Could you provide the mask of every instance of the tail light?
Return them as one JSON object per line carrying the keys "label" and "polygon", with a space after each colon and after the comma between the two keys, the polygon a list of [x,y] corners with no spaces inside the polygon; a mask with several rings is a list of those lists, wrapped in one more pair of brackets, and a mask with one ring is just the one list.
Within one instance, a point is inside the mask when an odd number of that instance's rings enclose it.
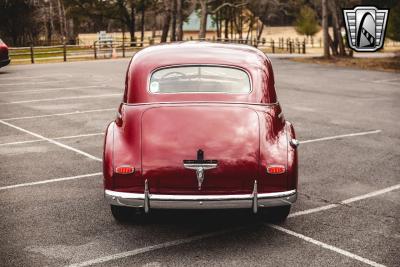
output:
{"label": "tail light", "polygon": [[135,168],[131,166],[127,165],[123,165],[125,166],[120,166],[116,168],[116,173],[121,174],[130,174],[134,172],[135,170]]}
{"label": "tail light", "polygon": [[285,166],[281,165],[269,165],[267,168],[267,173],[272,174],[280,174],[285,173],[286,169]]}

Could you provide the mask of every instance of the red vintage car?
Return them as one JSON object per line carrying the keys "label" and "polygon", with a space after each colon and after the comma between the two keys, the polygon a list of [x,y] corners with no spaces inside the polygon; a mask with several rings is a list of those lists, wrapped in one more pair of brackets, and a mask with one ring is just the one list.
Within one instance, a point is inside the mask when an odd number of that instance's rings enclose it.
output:
{"label": "red vintage car", "polygon": [[9,64],[10,62],[9,56],[8,49],[7,45],[0,39],[0,68],[5,66]]}
{"label": "red vintage car", "polygon": [[255,213],[268,214],[272,220],[281,221],[288,216],[291,205],[297,198],[297,149],[298,144],[292,124],[285,120],[275,92],[273,71],[270,60],[259,50],[246,45],[216,44],[204,42],[188,42],[153,46],[136,53],[130,63],[127,71],[123,101],[119,107],[116,120],[110,123],[106,131],[103,159],[105,198],[110,203],[113,216],[118,220],[125,220],[134,214],[134,209],[148,212],[154,209],[249,209]]}

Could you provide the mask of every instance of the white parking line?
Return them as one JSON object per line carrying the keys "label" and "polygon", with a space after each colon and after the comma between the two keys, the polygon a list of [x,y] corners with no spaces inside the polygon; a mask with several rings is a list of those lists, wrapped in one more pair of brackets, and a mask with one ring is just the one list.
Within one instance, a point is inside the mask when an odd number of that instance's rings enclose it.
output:
{"label": "white parking line", "polygon": [[88,174],[75,176],[67,177],[52,179],[44,180],[35,182],[25,183],[7,186],[0,187],[0,191],[3,190],[12,189],[22,187],[32,186],[41,184],[45,184],[50,183],[64,181],[78,179],[86,178],[96,176],[102,175],[101,171],[96,173]]}
{"label": "white parking line", "polygon": [[81,150],[77,149],[67,145],[61,143],[52,139],[44,137],[44,136],[38,134],[27,130],[17,126],[9,123],[2,120],[0,120],[0,123],[29,134],[38,138],[41,139],[45,140],[51,143],[64,148],[70,150],[94,160],[102,162],[102,159],[94,156]]}
{"label": "white parking line", "polygon": [[48,78],[61,77],[59,76],[66,77],[72,77],[72,74],[64,74],[50,75],[46,74],[48,75],[29,76],[19,76],[17,75],[2,77],[1,76],[2,80],[10,79],[12,80],[25,79],[33,79]]}
{"label": "white parking line", "polygon": [[[104,135],[104,133],[91,133],[89,134],[83,134],[79,135],[67,136],[52,138],[54,140],[73,139],[76,138],[93,136]],[[22,144],[33,143],[42,142],[46,142],[46,140],[41,139],[38,139],[34,140],[23,141],[4,143],[0,143],[0,146],[17,145]]]}
{"label": "white parking line", "polygon": [[106,111],[112,111],[112,110],[116,111],[118,109],[114,108],[109,108],[105,109],[98,109],[90,110],[78,111],[63,113],[48,114],[44,115],[26,116],[21,117],[5,118],[1,120],[5,121],[20,120],[27,119],[31,119],[48,117],[57,116],[62,116],[79,114],[90,113]]}
{"label": "white parking line", "polygon": [[[391,79],[375,80],[371,81],[374,83],[379,83],[390,84],[399,85],[400,83],[400,78],[391,78]],[[399,81],[397,82],[394,81]]]}
{"label": "white parking line", "polygon": [[82,267],[111,261],[141,254],[160,249],[165,248],[186,244],[195,241],[224,234],[243,229],[243,227],[239,227],[241,228],[237,228],[219,231],[201,235],[198,235],[186,238],[170,241],[154,245],[136,249],[120,253],[102,257],[95,259],[83,262],[68,265],[68,267]]}
{"label": "white parking line", "polygon": [[92,86],[86,86],[68,87],[50,88],[41,89],[27,90],[20,90],[14,91],[16,90],[10,91],[1,91],[0,94],[11,94],[28,93],[32,93],[39,92],[37,93],[49,91],[68,90],[84,89],[93,88],[103,88],[106,86],[104,85],[94,85]]}
{"label": "white parking line", "polygon": [[277,230],[298,238],[323,248],[340,254],[353,259],[375,267],[384,267],[384,265],[375,262],[357,255],[347,251],[331,245],[322,242],[301,234],[295,232],[277,225],[269,224],[269,226]]}
{"label": "white parking line", "polygon": [[117,94],[112,94],[94,95],[79,96],[67,97],[54,98],[42,99],[27,100],[19,101],[15,101],[11,102],[1,103],[2,105],[11,104],[31,103],[36,102],[50,101],[65,100],[76,99],[95,98],[110,97],[114,97],[119,96],[119,97],[123,96],[119,93]]}
{"label": "white parking line", "polygon": [[53,81],[35,81],[19,83],[12,83],[4,84],[0,83],[0,86],[5,86],[22,85],[39,84],[57,83],[71,82],[69,81],[71,80],[55,80]]}
{"label": "white parking line", "polygon": [[313,139],[308,140],[300,141],[300,144],[303,144],[317,142],[331,140],[347,137],[351,137],[358,136],[366,135],[379,133],[383,130],[374,130],[372,131],[360,132],[356,133],[346,134],[333,136],[321,138]]}
{"label": "white parking line", "polygon": [[[196,241],[240,230],[245,228],[241,227],[239,228],[229,229],[221,231],[214,232],[206,234],[194,236],[187,238],[179,239],[162,243],[155,245],[139,248],[132,250],[110,255],[82,262],[69,265],[66,267],[84,267],[116,260],[133,256],[153,251],[160,249],[167,248],[190,243]],[[266,225],[274,229],[285,233],[301,239],[305,241],[329,250],[359,261],[374,267],[384,267],[384,265],[380,264],[357,255],[347,251],[327,244],[295,232],[279,226],[271,224]]]}
{"label": "white parking line", "polygon": [[293,213],[292,213],[287,217],[290,218],[305,215],[330,209],[343,205],[349,204],[353,202],[373,197],[390,192],[396,190],[400,189],[400,184],[399,184],[375,191],[365,194],[347,199],[340,202],[336,204],[330,204],[328,205],[315,208],[297,212]]}

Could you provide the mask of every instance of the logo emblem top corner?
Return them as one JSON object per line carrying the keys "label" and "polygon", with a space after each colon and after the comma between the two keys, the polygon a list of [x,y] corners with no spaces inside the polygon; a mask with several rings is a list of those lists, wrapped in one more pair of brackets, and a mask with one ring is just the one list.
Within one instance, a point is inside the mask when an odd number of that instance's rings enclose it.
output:
{"label": "logo emblem top corner", "polygon": [[352,9],[343,9],[343,13],[349,47],[358,52],[373,52],[383,47],[384,40],[387,21],[389,10],[387,9],[379,9],[373,6],[358,6]]}

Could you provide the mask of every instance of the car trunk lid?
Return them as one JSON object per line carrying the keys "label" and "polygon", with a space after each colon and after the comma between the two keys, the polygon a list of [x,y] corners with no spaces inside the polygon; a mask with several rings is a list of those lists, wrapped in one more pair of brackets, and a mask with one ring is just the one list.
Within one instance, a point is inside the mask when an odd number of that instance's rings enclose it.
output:
{"label": "car trunk lid", "polygon": [[259,123],[257,113],[249,108],[236,106],[195,105],[167,106],[147,109],[142,116],[142,169],[144,178],[149,180],[151,187],[150,191],[165,194],[223,194],[248,193],[252,191],[254,182],[257,178],[259,165]]}

